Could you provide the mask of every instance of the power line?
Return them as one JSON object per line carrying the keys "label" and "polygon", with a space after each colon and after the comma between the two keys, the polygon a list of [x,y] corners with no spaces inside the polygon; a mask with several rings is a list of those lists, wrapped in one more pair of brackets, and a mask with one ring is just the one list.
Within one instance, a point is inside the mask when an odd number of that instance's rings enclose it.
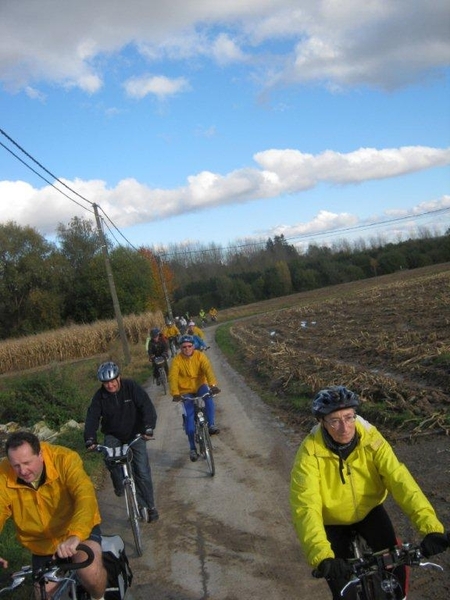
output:
{"label": "power line", "polygon": [[[306,240],[326,236],[334,236],[345,233],[384,225],[397,222],[419,218],[430,215],[435,215],[439,213],[443,213],[450,210],[450,206],[449,207],[426,211],[417,214],[404,216],[371,223],[361,224],[350,227],[313,233],[307,233],[294,236],[284,237],[285,241],[302,240]],[[231,251],[249,247],[265,246],[267,244],[267,240],[247,242],[242,244],[233,245],[226,247],[220,246],[216,246],[210,249],[206,248],[196,250],[174,251],[175,252],[160,253],[161,256],[166,257],[184,256],[218,251]]]}
{"label": "power line", "polygon": [[[303,240],[314,239],[318,237],[329,236],[333,236],[407,220],[420,218],[429,215],[433,215],[450,210],[450,206],[413,215],[409,215],[372,223],[362,224],[335,230],[301,234],[294,236],[286,237],[285,241]],[[90,201],[62,181],[38,161],[4,131],[0,127],[0,133],[4,136],[42,169],[55,180],[92,207],[94,207],[94,203]],[[2,146],[29,169],[51,186],[70,200],[85,210],[87,209],[65,193],[44,177],[6,146],[0,142],[1,147]],[[248,247],[266,246],[267,240],[261,240],[232,245],[227,247],[217,246],[209,250],[217,252],[237,250]],[[156,252],[155,254],[165,258],[198,254],[208,252],[208,249],[204,249],[167,252]],[[139,251],[125,236],[100,206],[95,205],[100,209],[107,220],[128,245],[136,251]],[[107,229],[120,247],[120,244],[112,233],[110,228]]]}
{"label": "power line", "polygon": [[[71,188],[45,167],[30,154],[21,146],[7,134],[4,130],[0,128],[0,133],[3,135],[12,143],[22,152],[27,156],[43,170],[55,180],[77,196],[81,199],[86,202],[92,207],[93,203],[85,198],[80,194]],[[24,161],[20,161],[27,166]]]}
{"label": "power line", "polygon": [[[4,136],[22,152],[27,156],[45,172],[51,176],[55,180],[81,199],[89,204],[93,210],[94,203],[83,196],[62,181],[29,153],[4,131],[4,130],[0,128],[0,133]],[[91,211],[69,196],[65,193],[32,167],[14,152],[0,141],[0,145],[6,149],[12,155],[40,178],[67,198],[82,208],[94,214],[94,210]],[[98,207],[114,228],[134,250],[137,250],[125,236],[121,232],[101,207]]]}
{"label": "power line", "polygon": [[[16,158],[30,170],[47,183],[57,191],[76,204],[85,210],[90,210],[69,196],[64,192],[57,187],[50,181],[43,176],[43,175],[39,173],[29,165],[21,158],[10,149],[1,142],[0,141],[0,145]],[[92,210],[88,212],[93,212]]]}

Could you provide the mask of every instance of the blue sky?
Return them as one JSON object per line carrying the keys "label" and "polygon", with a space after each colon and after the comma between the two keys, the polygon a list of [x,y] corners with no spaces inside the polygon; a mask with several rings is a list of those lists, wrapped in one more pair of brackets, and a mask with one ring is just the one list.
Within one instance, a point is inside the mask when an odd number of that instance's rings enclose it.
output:
{"label": "blue sky", "polygon": [[[0,128],[35,159],[88,201],[97,204],[125,237],[116,236],[121,243],[161,247],[184,243],[230,245],[282,235],[300,245],[355,238],[404,239],[426,228],[441,233],[450,227],[450,5],[447,0],[276,0],[181,1],[91,0],[3,0],[0,4]],[[0,176],[1,220],[32,226],[52,240],[58,223],[68,224],[74,215],[90,217],[89,204],[57,185],[82,207],[56,191],[10,153],[9,149],[53,183],[51,179],[3,134],[0,138]]]}

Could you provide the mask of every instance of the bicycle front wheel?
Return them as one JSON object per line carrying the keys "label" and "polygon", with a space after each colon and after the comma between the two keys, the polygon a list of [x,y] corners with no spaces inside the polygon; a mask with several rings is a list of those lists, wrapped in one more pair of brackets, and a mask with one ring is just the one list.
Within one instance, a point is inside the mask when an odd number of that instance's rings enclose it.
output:
{"label": "bicycle front wheel", "polygon": [[215,466],[213,454],[213,450],[211,441],[207,425],[206,424],[201,427],[204,457],[206,459],[209,471],[212,477],[215,473]]}
{"label": "bicycle front wheel", "polygon": [[140,524],[141,516],[138,511],[137,502],[130,483],[127,483],[124,488],[127,507],[128,516],[132,532],[136,550],[138,556],[142,556],[143,552],[141,535]]}
{"label": "bicycle front wheel", "polygon": [[167,390],[168,384],[167,376],[166,372],[164,368],[160,368],[159,371],[159,375],[160,383],[163,389],[164,394],[167,394]]}

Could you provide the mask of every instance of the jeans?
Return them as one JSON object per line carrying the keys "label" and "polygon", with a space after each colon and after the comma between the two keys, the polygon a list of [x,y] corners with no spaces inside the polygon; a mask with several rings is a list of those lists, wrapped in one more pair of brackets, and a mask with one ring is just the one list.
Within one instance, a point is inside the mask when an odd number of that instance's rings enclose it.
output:
{"label": "jeans", "polygon": [[[194,422],[195,411],[194,402],[189,400],[184,400],[183,405],[184,405],[185,421],[185,430],[188,437],[189,445],[191,450],[196,450],[195,441],[195,420]],[[215,406],[213,397],[210,395],[204,399],[205,403],[205,410],[207,422],[210,427],[214,425],[215,421]],[[201,396],[209,391],[209,387],[204,383],[197,391],[197,396]],[[194,394],[186,394],[186,396],[194,396]]]}
{"label": "jeans", "polygon": [[[131,465],[136,487],[136,492],[139,506],[144,507],[151,508],[155,507],[151,470],[149,462],[145,440],[142,438],[133,443],[132,449],[133,455]],[[121,466],[111,466],[107,465],[110,473],[114,488],[119,491],[123,490],[123,480]],[[113,435],[105,434],[104,444],[109,447],[117,447],[122,445],[122,442]]]}

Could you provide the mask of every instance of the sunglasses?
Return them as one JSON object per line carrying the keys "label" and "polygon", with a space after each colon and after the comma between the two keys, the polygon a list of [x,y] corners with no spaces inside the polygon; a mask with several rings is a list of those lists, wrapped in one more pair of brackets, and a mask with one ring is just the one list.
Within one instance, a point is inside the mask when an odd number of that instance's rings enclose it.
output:
{"label": "sunglasses", "polygon": [[193,344],[189,344],[187,345],[182,345],[181,348],[182,349],[192,348],[193,346]]}

